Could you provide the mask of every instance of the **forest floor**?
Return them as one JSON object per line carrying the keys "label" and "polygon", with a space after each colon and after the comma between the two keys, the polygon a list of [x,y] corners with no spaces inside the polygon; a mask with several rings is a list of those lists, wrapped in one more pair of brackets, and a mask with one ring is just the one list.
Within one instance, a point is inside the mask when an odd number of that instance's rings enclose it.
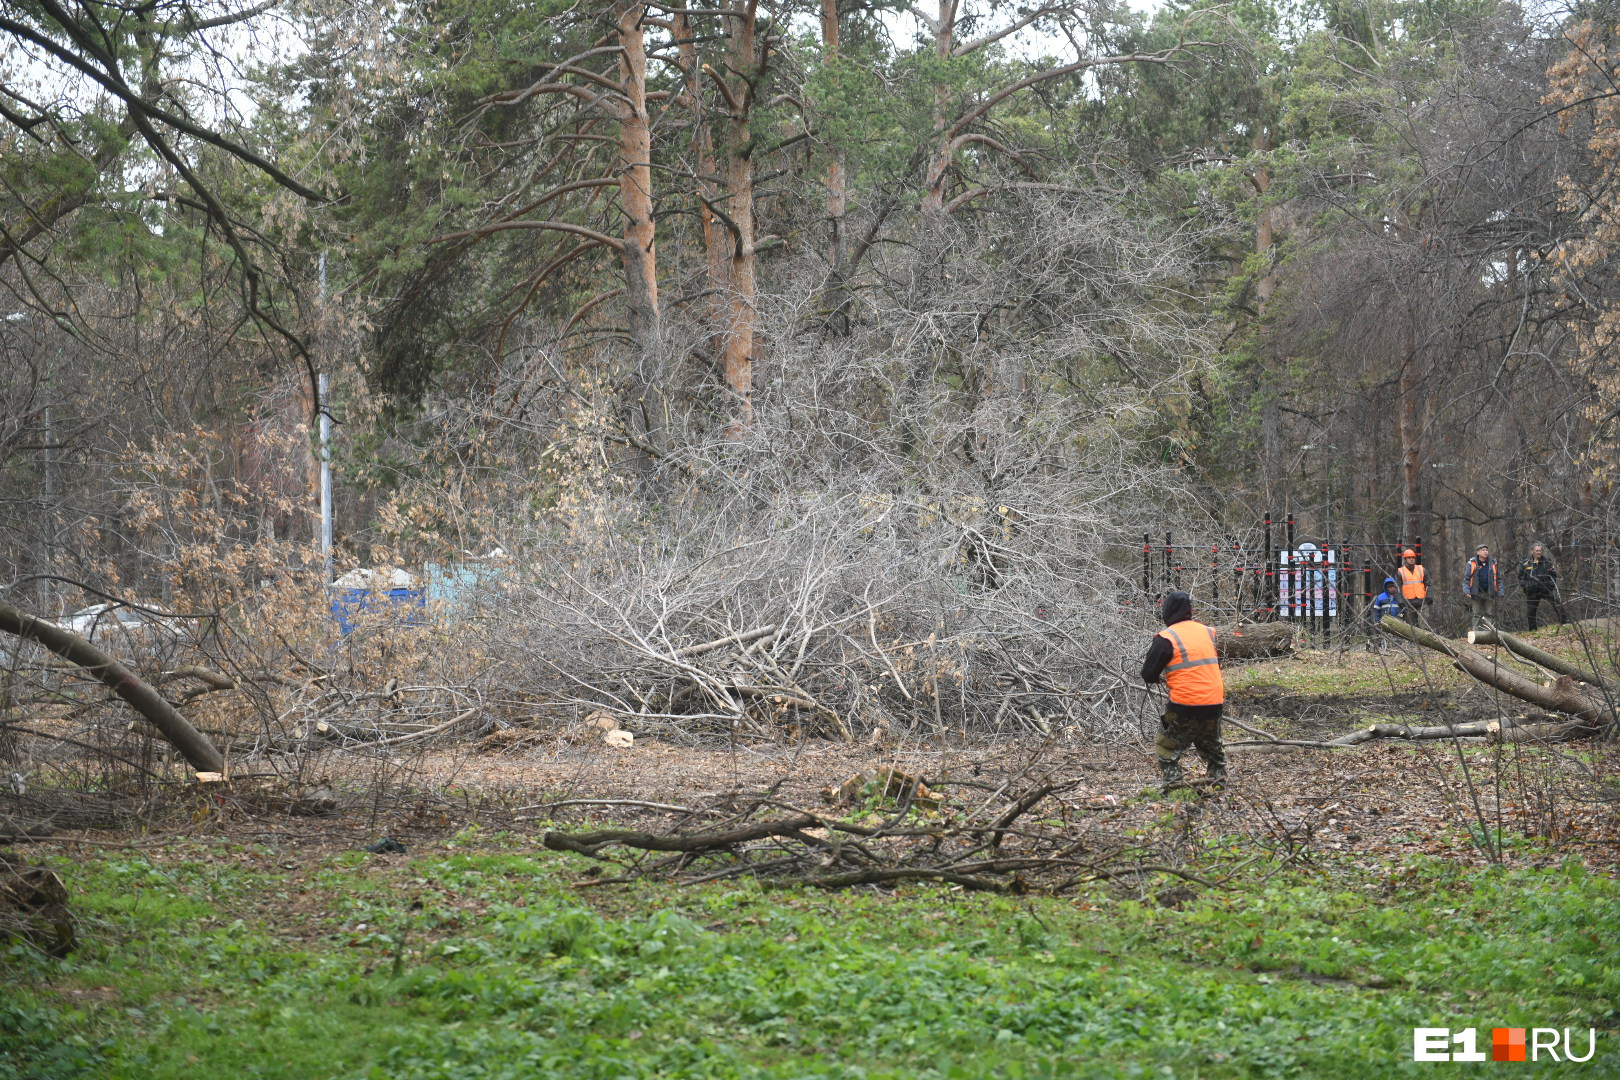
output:
{"label": "forest floor", "polygon": [[[977,745],[902,739],[884,746],[749,742],[708,750],[640,738],[628,751],[588,742],[417,754],[391,763],[334,757],[322,777],[340,794],[340,813],[320,819],[247,811],[243,802],[186,795],[137,826],[59,836],[26,852],[65,881],[77,928],[74,955],[52,960],[18,939],[0,961],[0,1078],[242,1076],[411,1080],[516,1077],[1369,1077],[1433,1069],[1413,1060],[1413,1028],[1568,1027],[1578,1057],[1595,1029],[1596,1054],[1584,1064],[1526,1063],[1530,1070],[1620,1075],[1620,965],[1609,930],[1620,917],[1620,748],[1608,743],[1539,747],[1380,742],[1338,751],[1233,748],[1231,784],[1216,795],[1166,797],[1155,789],[1146,701],[1139,739],[1112,746],[1060,739]],[[1038,775],[1069,783],[1045,814],[1083,822],[1097,844],[1133,844],[1202,877],[1212,889],[1172,875],[1092,881],[1060,896],[984,896],[937,884],[768,892],[746,879],[687,887],[653,879],[598,886],[589,859],[543,848],[541,833],[618,824],[659,831],[678,819],[666,810],[577,800],[689,804],[731,792],[773,789],[782,802],[840,815],[821,792],[887,763],[967,801],[986,779]],[[1359,648],[1314,650],[1229,671],[1230,714],[1281,738],[1320,739],[1391,719],[1426,724],[1515,714],[1520,703],[1500,699],[1435,661]],[[405,845],[398,855],[359,850],[385,835]],[[1541,644],[1573,652],[1579,643],[1549,631]]]}

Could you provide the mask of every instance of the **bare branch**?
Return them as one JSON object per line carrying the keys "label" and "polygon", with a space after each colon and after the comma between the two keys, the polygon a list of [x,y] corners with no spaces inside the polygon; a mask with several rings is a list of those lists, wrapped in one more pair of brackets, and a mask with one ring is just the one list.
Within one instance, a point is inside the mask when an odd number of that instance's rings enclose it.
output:
{"label": "bare branch", "polygon": [[598,245],[610,247],[616,250],[622,249],[622,241],[584,226],[566,222],[549,221],[520,220],[497,222],[428,239],[427,244],[438,244],[471,238],[479,238],[499,232],[517,230],[544,230],[564,232],[585,237]]}

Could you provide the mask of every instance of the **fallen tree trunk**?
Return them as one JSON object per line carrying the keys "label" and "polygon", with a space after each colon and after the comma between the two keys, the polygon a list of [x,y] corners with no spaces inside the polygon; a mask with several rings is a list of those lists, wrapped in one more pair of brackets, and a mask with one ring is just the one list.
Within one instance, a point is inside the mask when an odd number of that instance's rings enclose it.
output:
{"label": "fallen tree trunk", "polygon": [[476,706],[437,724],[415,723],[382,727],[376,725],[364,726],[342,726],[322,720],[296,732],[297,739],[319,738],[340,742],[361,744],[368,747],[377,747],[426,738],[444,733],[454,726],[472,718],[481,711],[481,706]]}
{"label": "fallen tree trunk", "polygon": [[1221,660],[1247,660],[1267,658],[1288,654],[1293,650],[1295,629],[1290,624],[1280,623],[1247,624],[1217,633],[1217,653]]}
{"label": "fallen tree trunk", "polygon": [[1469,631],[1468,638],[1469,644],[1499,645],[1543,668],[1556,673],[1570,676],[1576,680],[1600,687],[1605,685],[1600,678],[1576,665],[1513,635],[1497,630]]}
{"label": "fallen tree trunk", "polygon": [[543,844],[547,849],[568,851],[593,856],[603,847],[618,844],[643,850],[673,852],[701,852],[729,848],[744,842],[779,836],[788,836],[818,824],[820,820],[810,815],[804,814],[782,819],[761,821],[735,829],[672,835],[660,835],[628,830],[607,830],[576,834],[548,832],[543,836]]}
{"label": "fallen tree trunk", "polygon": [[1383,631],[1450,656],[1459,668],[1480,682],[1549,711],[1574,716],[1600,727],[1612,722],[1612,712],[1607,702],[1568,675],[1562,675],[1549,687],[1498,664],[1490,657],[1473,648],[1456,646],[1435,634],[1386,615],[1379,624]]}
{"label": "fallen tree trunk", "polygon": [[1225,743],[1227,752],[1257,752],[1314,749],[1332,750],[1353,747],[1381,739],[1397,739],[1414,741],[1459,738],[1482,738],[1491,743],[1538,743],[1570,741],[1601,733],[1601,728],[1583,720],[1525,722],[1521,719],[1505,718],[1499,720],[1435,726],[1414,726],[1395,723],[1375,724],[1327,741],[1277,739],[1268,741],[1242,741]]}
{"label": "fallen tree trunk", "polygon": [[1376,724],[1328,741],[1327,746],[1353,746],[1378,739],[1428,740],[1473,737],[1487,737],[1489,733],[1485,723],[1470,722],[1456,725],[1428,726],[1415,727],[1410,725],[1392,723]]}
{"label": "fallen tree trunk", "polygon": [[803,877],[778,881],[761,881],[762,888],[791,888],[807,886],[829,889],[845,888],[862,884],[880,884],[911,881],[936,881],[960,886],[971,891],[1010,893],[1017,891],[1017,878],[1010,882],[998,881],[978,876],[931,868],[873,868],[839,874]]}
{"label": "fallen tree trunk", "polygon": [[152,724],[197,772],[222,772],[225,759],[212,742],[193,727],[170,702],[113,656],[77,634],[0,602],[0,630],[34,642],[81,668],[102,682]]}
{"label": "fallen tree trunk", "polygon": [[1492,720],[1486,724],[1488,742],[1496,743],[1542,743],[1570,741],[1590,737],[1600,733],[1601,729],[1584,721],[1577,720],[1558,723],[1543,723],[1524,725],[1502,724]]}

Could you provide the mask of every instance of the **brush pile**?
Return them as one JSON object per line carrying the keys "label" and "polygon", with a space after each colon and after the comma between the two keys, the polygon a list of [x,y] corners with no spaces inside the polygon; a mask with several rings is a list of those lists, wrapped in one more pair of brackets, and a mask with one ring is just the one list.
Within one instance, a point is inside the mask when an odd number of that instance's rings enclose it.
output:
{"label": "brush pile", "polygon": [[998,785],[960,781],[935,784],[895,768],[882,768],[823,791],[824,807],[797,807],[767,792],[750,798],[718,797],[705,806],[659,806],[676,818],[664,831],[609,829],[584,832],[549,831],[543,836],[545,848],[584,855],[618,871],[608,876],[597,866],[580,885],[605,885],[651,877],[688,885],[750,876],[765,887],[845,887],[923,881],[1000,894],[1057,893],[1103,879],[1132,880],[1163,872],[1211,888],[1216,883],[1166,862],[1166,855],[1107,828],[1125,810],[1113,796],[1066,799],[1079,781],[1021,777]]}

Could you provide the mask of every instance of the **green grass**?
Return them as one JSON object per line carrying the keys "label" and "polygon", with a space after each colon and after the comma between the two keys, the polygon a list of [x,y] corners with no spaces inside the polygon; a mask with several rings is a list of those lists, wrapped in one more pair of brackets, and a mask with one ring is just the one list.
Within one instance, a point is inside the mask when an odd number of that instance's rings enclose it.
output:
{"label": "green grass", "polygon": [[[1223,670],[1229,694],[1258,693],[1338,697],[1465,690],[1476,684],[1468,677],[1452,668],[1440,654],[1390,640],[1383,642],[1383,651],[1369,651],[1359,642],[1341,650],[1336,645],[1323,649],[1303,648],[1291,656],[1232,666]],[[1606,669],[1617,652],[1613,627],[1589,623],[1546,627],[1532,633],[1516,632],[1518,636],[1586,669],[1596,659],[1598,667]],[[1526,674],[1536,672],[1535,667],[1507,655],[1503,662]]]}
{"label": "green grass", "polygon": [[1441,691],[1460,691],[1475,685],[1467,676],[1450,668],[1440,653],[1396,649],[1392,644],[1385,652],[1369,652],[1357,646],[1344,652],[1303,650],[1289,657],[1257,661],[1223,670],[1228,694],[1269,693],[1299,696],[1357,697]]}
{"label": "green grass", "polygon": [[[532,1077],[1364,1077],[1431,1070],[1410,1060],[1412,1026],[1617,1026],[1620,962],[1608,936],[1620,915],[1620,887],[1577,867],[1462,873],[1438,862],[1413,863],[1377,886],[1350,888],[1323,875],[1288,872],[1170,910],[1094,895],[1083,901],[987,898],[925,888],[889,896],[653,887],[577,892],[565,883],[580,867],[558,856],[455,852],[391,864],[340,855],[299,879],[223,848],[181,865],[115,857],[64,867],[85,920],[86,949],[67,964],[41,960],[16,947],[0,975],[0,1079],[261,1077],[456,1080]],[[1620,1065],[1612,1029],[1580,1075],[1615,1075]],[[295,901],[314,912],[300,923],[285,910]]]}

